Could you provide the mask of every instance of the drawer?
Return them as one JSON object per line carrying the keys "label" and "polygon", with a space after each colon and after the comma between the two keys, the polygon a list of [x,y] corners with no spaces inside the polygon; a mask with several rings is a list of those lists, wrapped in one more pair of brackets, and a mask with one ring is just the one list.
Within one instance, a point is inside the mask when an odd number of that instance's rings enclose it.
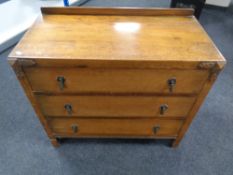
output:
{"label": "drawer", "polygon": [[194,103],[195,97],[177,97],[149,96],[87,96],[83,95],[75,96],[56,96],[36,95],[37,100],[45,116],[63,116],[96,117],[153,117],[157,116],[164,117],[168,116],[171,117],[185,117],[188,113]]}
{"label": "drawer", "polygon": [[172,93],[198,93],[202,87],[204,83],[208,77],[208,71],[204,70],[169,70],[141,69],[116,69],[84,68],[59,68],[37,67],[28,67],[24,69],[33,91],[62,92],[97,92],[118,93],[116,92],[125,93],[132,92],[139,93],[168,93],[172,91]]}
{"label": "drawer", "polygon": [[110,136],[108,137],[115,136],[119,136],[151,137],[155,136],[162,137],[176,137],[183,123],[183,120],[173,120],[151,119],[144,119],[146,118],[138,119],[82,119],[84,118],[78,119],[71,119],[73,118],[65,119],[57,118],[55,119],[50,119],[49,122],[51,128],[56,135],[87,136],[95,136],[99,137],[104,136]]}

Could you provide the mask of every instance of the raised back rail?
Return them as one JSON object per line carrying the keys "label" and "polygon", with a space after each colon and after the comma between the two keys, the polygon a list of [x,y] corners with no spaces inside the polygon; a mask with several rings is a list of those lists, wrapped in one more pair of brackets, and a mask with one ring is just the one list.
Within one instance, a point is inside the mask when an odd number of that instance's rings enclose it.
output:
{"label": "raised back rail", "polygon": [[109,8],[103,7],[105,8],[100,7],[96,8],[90,7],[42,7],[41,10],[42,14],[57,15],[116,15],[135,16],[192,16],[194,12],[194,10],[189,8],[162,8],[123,8],[122,7],[118,8]]}

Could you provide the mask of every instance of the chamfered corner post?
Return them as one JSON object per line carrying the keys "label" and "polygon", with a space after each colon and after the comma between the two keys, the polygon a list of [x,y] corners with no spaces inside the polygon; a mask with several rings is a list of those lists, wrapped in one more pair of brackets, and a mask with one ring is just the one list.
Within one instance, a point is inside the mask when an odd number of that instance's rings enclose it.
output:
{"label": "chamfered corner post", "polygon": [[216,80],[218,75],[223,68],[226,63],[225,61],[224,61],[220,63],[216,62],[202,62],[198,65],[198,69],[202,70],[206,70],[209,71],[209,75],[208,79],[204,85],[200,93],[197,98],[195,103],[192,108],[184,122],[184,123],[181,129],[178,134],[177,138],[173,141],[172,146],[173,148],[177,147],[184,136],[196,114],[207,96],[209,91]]}

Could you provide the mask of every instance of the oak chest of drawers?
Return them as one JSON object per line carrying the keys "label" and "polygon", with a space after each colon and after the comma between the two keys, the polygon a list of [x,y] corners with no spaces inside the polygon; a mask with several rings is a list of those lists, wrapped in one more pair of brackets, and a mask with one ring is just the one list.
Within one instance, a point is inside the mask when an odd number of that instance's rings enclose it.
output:
{"label": "oak chest of drawers", "polygon": [[32,105],[54,146],[58,146],[58,138],[102,137],[113,138],[157,138],[174,139],[172,146],[176,147],[184,135],[221,69],[225,66],[225,60],[195,18],[191,9],[136,9],[114,8],[42,8],[42,15],[28,31],[9,56],[9,61],[13,68]]}

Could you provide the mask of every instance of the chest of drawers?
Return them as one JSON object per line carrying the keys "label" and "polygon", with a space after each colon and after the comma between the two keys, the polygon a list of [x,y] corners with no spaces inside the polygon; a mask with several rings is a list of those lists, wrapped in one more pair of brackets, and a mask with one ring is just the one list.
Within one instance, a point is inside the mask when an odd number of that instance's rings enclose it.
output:
{"label": "chest of drawers", "polygon": [[42,15],[28,31],[9,56],[9,62],[13,68],[48,136],[54,146],[58,146],[58,138],[104,137],[109,138],[150,138],[173,139],[173,147],[177,146],[183,137],[212,85],[225,64],[225,60],[193,15],[193,11],[189,9],[154,9],[98,8],[76,8],[42,8]]}

